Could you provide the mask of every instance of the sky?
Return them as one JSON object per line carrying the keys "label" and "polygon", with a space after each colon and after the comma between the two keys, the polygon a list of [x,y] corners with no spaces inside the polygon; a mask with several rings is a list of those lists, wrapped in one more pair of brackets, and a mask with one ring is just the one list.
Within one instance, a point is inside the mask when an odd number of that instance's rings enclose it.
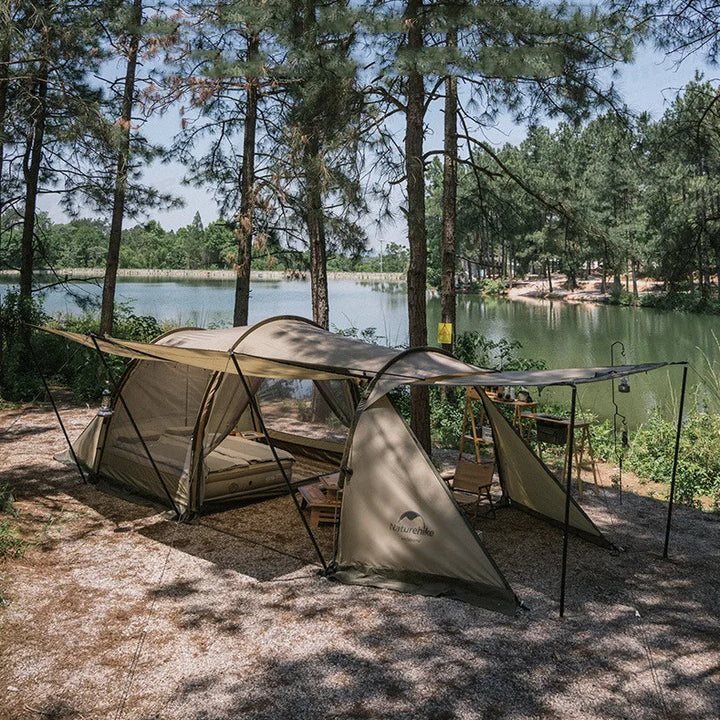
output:
{"label": "sky", "polygon": [[[635,62],[621,67],[613,80],[625,103],[635,112],[647,111],[655,118],[659,118],[686,84],[694,78],[697,71],[701,72],[706,80],[714,80],[720,77],[720,69],[710,68],[699,58],[690,57],[679,65],[649,48],[642,48],[637,52]],[[153,211],[137,220],[126,220],[126,228],[151,219],[157,220],[166,230],[176,230],[191,223],[197,211],[206,225],[218,218],[219,212],[210,189],[185,186],[181,184],[184,170],[180,164],[171,162],[164,164],[156,163],[148,167],[144,175],[145,182],[176,194],[185,200],[185,207],[166,211]],[[373,217],[368,220],[367,229],[370,247],[375,249],[390,242],[406,244],[404,223],[398,211],[396,222],[388,222],[378,229]],[[151,118],[144,129],[151,142],[167,142],[180,130],[179,114]],[[508,142],[517,143],[524,138],[524,128],[515,125],[509,117],[499,118],[497,127],[485,130],[485,139],[494,145],[500,146]],[[437,106],[429,112],[428,117],[431,133],[426,143],[426,149],[442,141],[442,113]],[[39,209],[48,211],[55,222],[63,222],[67,220],[51,197],[46,196]],[[398,192],[395,203],[399,205],[402,199]]]}

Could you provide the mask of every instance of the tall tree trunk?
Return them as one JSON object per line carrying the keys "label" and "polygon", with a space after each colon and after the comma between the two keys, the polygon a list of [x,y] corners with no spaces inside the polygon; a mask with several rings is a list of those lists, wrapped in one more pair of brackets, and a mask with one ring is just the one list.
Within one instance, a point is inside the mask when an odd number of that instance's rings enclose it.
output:
{"label": "tall tree trunk", "polygon": [[[445,80],[444,154],[442,214],[441,261],[441,322],[452,324],[451,342],[442,345],[443,349],[453,353],[456,333],[456,302],[455,279],[456,251],[455,253],[457,178],[457,111],[458,107],[457,88],[457,77],[447,76]],[[454,29],[448,32],[446,42],[448,48],[457,47],[457,31]]]}
{"label": "tall tree trunk", "polygon": [[[425,196],[423,151],[424,91],[423,74],[414,66],[407,73],[407,91],[405,157],[407,184],[407,218],[410,259],[407,277],[409,340],[413,348],[427,345],[426,291],[427,273],[427,244],[425,218]],[[411,427],[423,448],[430,453],[429,395],[427,387],[411,387]],[[417,53],[423,48],[423,34],[419,15],[423,5],[422,0],[408,0],[405,15],[408,38],[408,47],[411,53]]]}
{"label": "tall tree trunk", "polygon": [[[9,71],[11,40],[11,30],[10,5],[9,0],[3,0],[0,4],[0,223],[2,219],[2,214],[5,209],[5,202],[2,196],[4,169],[5,121],[7,110],[7,101],[9,86]],[[0,234],[3,226],[0,224]]]}
{"label": "tall tree trunk", "polygon": [[622,289],[622,279],[621,266],[619,265],[614,268],[613,275],[613,289],[612,291],[614,295],[619,295]]}
{"label": "tall tree trunk", "polygon": [[135,79],[143,13],[143,0],[133,0],[132,29],[128,48],[127,63],[121,108],[119,145],[116,168],[112,215],[101,306],[100,333],[104,335],[113,335],[114,307],[117,275],[127,188],[128,171],[130,159],[130,143],[132,114],[135,92]]}
{"label": "tall tree trunk", "polygon": [[[245,118],[243,141],[243,161],[241,177],[239,226],[235,232],[238,243],[235,295],[233,322],[235,326],[248,325],[251,265],[253,241],[255,189],[255,153],[258,103],[258,77],[248,75],[247,81]],[[259,48],[259,37],[250,35],[248,42],[247,59],[250,64],[257,59]]]}
{"label": "tall tree trunk", "polygon": [[312,302],[313,320],[324,328],[329,330],[329,300],[327,278],[326,240],[325,235],[324,216],[320,172],[322,161],[317,136],[310,137],[305,162],[306,190],[307,195],[306,216],[308,231],[310,255],[311,292]]}
{"label": "tall tree trunk", "polygon": [[36,81],[35,107],[31,119],[32,124],[28,133],[25,156],[23,162],[23,171],[25,183],[25,203],[21,244],[21,262],[19,287],[20,293],[20,300],[24,304],[30,300],[32,292],[35,246],[34,238],[35,232],[35,218],[47,112],[48,71],[47,62],[43,60]]}
{"label": "tall tree trunk", "polygon": [[546,262],[546,273],[548,281],[548,289],[549,293],[553,293],[552,276],[551,261],[548,259]]}

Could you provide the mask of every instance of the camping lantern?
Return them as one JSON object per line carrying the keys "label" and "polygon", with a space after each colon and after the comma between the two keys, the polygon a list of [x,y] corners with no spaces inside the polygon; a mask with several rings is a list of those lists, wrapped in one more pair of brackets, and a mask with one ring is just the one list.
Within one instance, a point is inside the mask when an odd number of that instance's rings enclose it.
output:
{"label": "camping lantern", "polygon": [[629,381],[627,377],[622,377],[619,382],[618,387],[618,391],[621,393],[630,393],[630,386]]}
{"label": "camping lantern", "polygon": [[109,417],[113,415],[113,411],[110,405],[111,399],[111,393],[107,386],[103,390],[101,396],[101,404],[97,414],[98,417]]}

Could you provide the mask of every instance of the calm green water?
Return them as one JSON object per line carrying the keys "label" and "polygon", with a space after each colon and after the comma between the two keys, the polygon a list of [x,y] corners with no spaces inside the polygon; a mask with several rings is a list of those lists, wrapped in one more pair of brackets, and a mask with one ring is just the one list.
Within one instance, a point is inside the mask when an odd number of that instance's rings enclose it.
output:
{"label": "calm green water", "polygon": [[[503,337],[521,342],[523,356],[543,359],[549,367],[572,367],[610,364],[610,345],[618,339],[624,343],[628,363],[689,360],[690,364],[689,383],[692,392],[701,387],[699,373],[706,374],[704,354],[715,359],[719,351],[712,334],[720,335],[720,318],[649,310],[547,301],[529,302],[461,296],[458,305],[458,331],[477,330],[496,341]],[[136,280],[118,283],[118,299],[132,303],[136,314],[147,314],[183,325],[207,326],[230,325],[233,301],[233,282]],[[331,324],[337,328],[374,328],[388,345],[401,345],[407,343],[407,299],[404,285],[336,280],[330,282]],[[670,414],[674,403],[672,385],[679,394],[681,370],[676,368],[631,378],[632,393],[616,397],[632,426],[642,421],[655,404]],[[252,284],[250,322],[281,314],[311,316],[309,281],[259,282]],[[580,405],[609,417],[613,411],[608,383],[580,388]],[[66,292],[55,290],[46,295],[45,306],[49,314],[78,313],[78,305]],[[438,297],[428,298],[429,338],[434,341],[440,310]],[[100,286],[81,282],[72,288],[79,297],[100,297]],[[543,397],[567,401],[570,395],[568,389],[544,390]],[[0,296],[10,287],[10,283],[0,281]],[[616,351],[616,363],[622,361]]]}

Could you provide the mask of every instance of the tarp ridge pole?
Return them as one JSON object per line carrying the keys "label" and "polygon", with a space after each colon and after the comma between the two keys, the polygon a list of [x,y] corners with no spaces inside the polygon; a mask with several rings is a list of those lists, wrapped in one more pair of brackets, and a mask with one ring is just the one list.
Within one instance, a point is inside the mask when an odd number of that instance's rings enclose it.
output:
{"label": "tarp ridge pole", "polygon": [[71,456],[77,468],[84,484],[88,484],[88,481],[74,450],[68,433],[62,419],[52,393],[36,356],[29,337],[28,336],[27,342],[29,353],[35,367],[40,377],[48,397],[67,443]]}
{"label": "tarp ridge pole", "polygon": [[118,387],[113,374],[101,351],[94,334],[89,334],[104,366],[113,389],[113,391],[121,403],[141,444],[166,495],[178,520],[182,515],[172,496],[159,469],[156,464],[145,441],[121,393],[118,392]]}
{"label": "tarp ridge pole", "polygon": [[568,445],[569,449],[567,467],[565,508],[564,521],[561,582],[560,605],[559,614],[562,619],[564,615],[568,547],[569,527],[570,503],[572,480],[572,464],[574,444],[574,431],[576,411],[577,388],[574,384],[572,388],[570,425],[568,431]]}
{"label": "tarp ridge pole", "polygon": [[261,430],[273,455],[275,461],[279,469],[300,517],[310,538],[325,573],[327,572],[328,567],[320,548],[296,497],[287,473],[271,440],[265,422],[254,394],[251,390],[243,372],[242,371],[235,355],[231,351],[230,356],[240,379],[247,394],[252,408],[255,413],[260,425]]}
{"label": "tarp ridge pole", "polygon": [[669,542],[671,527],[672,514],[674,499],[680,440],[686,388],[687,368],[687,364],[683,369],[683,373],[677,426],[675,442],[674,453],[668,509],[666,529],[664,545],[663,558],[667,560],[668,554]]}

